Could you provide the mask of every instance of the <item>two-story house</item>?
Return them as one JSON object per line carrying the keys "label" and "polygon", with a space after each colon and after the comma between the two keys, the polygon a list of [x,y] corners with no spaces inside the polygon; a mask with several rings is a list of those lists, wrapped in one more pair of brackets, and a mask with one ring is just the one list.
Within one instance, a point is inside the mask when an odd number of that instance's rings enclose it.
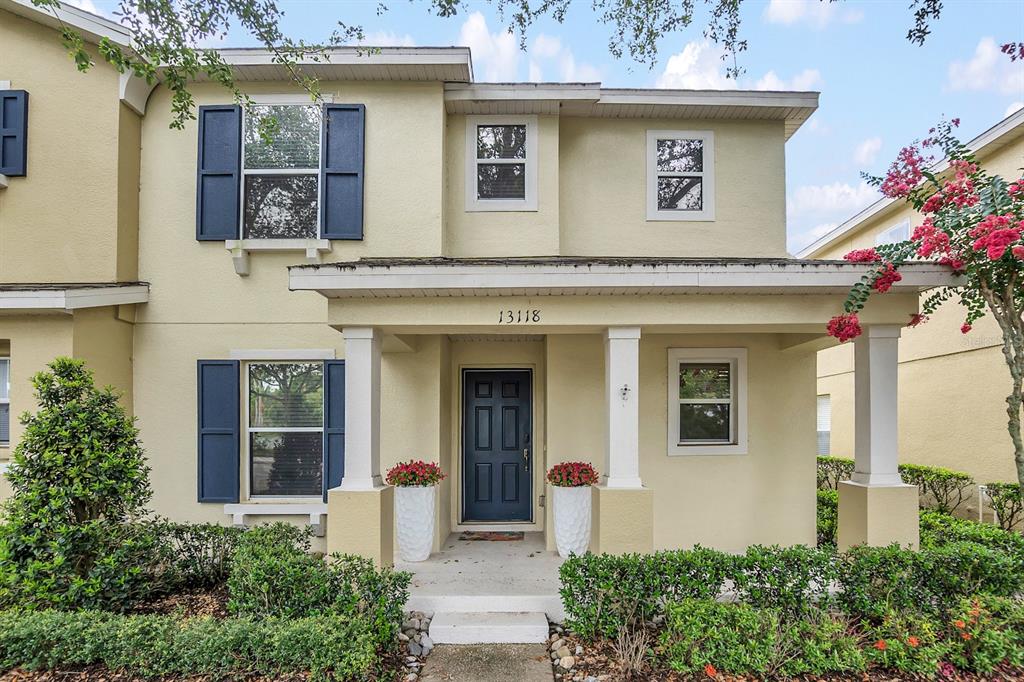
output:
{"label": "two-story house", "polygon": [[[900,381],[900,456],[907,461],[969,472],[979,483],[1016,480],[1012,447],[1006,428],[1006,399],[1011,383],[1002,354],[1002,334],[991,316],[978,321],[969,335],[959,332],[966,311],[953,300],[937,310],[928,323],[906,331],[900,343],[899,369]],[[903,202],[882,198],[800,251],[801,258],[840,258],[851,250],[908,239],[924,218]],[[849,455],[854,451],[853,356],[846,347],[821,351],[818,362],[819,454]],[[1019,178],[1024,170],[1024,110],[1017,111],[967,143],[987,171],[1008,179]]]}
{"label": "two-story house", "polygon": [[[595,83],[476,83],[466,48],[384,48],[374,53],[337,48],[327,61],[303,65],[320,80],[323,101],[314,103],[262,49],[221,50],[253,105],[240,108],[217,84],[196,82],[197,119],[182,130],[170,130],[170,92],[120,77],[102,64],[82,76],[64,59],[52,18],[24,0],[0,0],[0,78],[31,101],[3,122],[27,161],[0,192],[0,333],[9,371],[11,412],[31,407],[27,377],[56,354],[88,359],[100,378],[125,390],[151,461],[155,512],[178,519],[246,523],[278,518],[318,525],[330,550],[358,552],[390,564],[393,550],[392,492],[380,479],[387,466],[412,458],[436,461],[448,475],[438,496],[436,546],[458,529],[538,531],[553,548],[544,470],[562,460],[590,460],[604,477],[594,491],[592,551],[623,552],[703,545],[738,551],[752,543],[813,544],[815,537],[815,353],[827,340],[825,326],[863,270],[862,264],[790,259],[785,250],[785,144],[817,107],[818,93],[609,89]],[[921,263],[865,311],[858,351],[857,474],[841,495],[841,542],[916,542],[916,496],[896,474],[895,342],[923,289],[948,280],[941,268]],[[117,26],[66,7],[62,20],[128,41]],[[280,129],[269,142],[255,132],[260,116],[275,116]]]}

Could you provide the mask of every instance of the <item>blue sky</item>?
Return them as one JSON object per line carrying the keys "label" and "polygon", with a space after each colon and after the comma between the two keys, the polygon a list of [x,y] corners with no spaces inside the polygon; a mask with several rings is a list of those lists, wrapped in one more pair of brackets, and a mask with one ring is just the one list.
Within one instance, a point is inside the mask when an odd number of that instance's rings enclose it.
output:
{"label": "blue sky", "polygon": [[[726,79],[719,49],[702,38],[704,15],[698,15],[690,29],[665,37],[659,45],[659,59],[653,67],[611,57],[606,45],[612,29],[598,22],[589,0],[574,0],[563,25],[547,19],[529,29],[527,52],[520,51],[518,38],[507,34],[493,3],[469,2],[467,10],[447,20],[432,15],[425,0],[384,0],[389,9],[378,17],[376,0],[277,0],[285,12],[284,30],[289,36],[315,42],[327,38],[337,21],[363,25],[370,45],[467,45],[472,48],[476,80],[600,81],[607,87],[810,89],[822,91],[820,108],[787,145],[787,191],[789,247],[794,252],[875,200],[878,194],[860,180],[859,171],[882,172],[902,145],[923,135],[940,116],[960,117],[962,138],[969,140],[1024,104],[1024,62],[1012,63],[998,52],[998,44],[1024,39],[1024,3],[1019,0],[949,0],[924,47],[912,46],[904,37],[912,22],[909,0],[843,0],[831,3],[814,0],[744,0],[742,34],[750,48],[739,56],[746,73],[738,82]],[[73,3],[111,15],[117,4],[109,0],[78,0]],[[238,31],[231,33],[223,46],[242,46],[256,43]]]}

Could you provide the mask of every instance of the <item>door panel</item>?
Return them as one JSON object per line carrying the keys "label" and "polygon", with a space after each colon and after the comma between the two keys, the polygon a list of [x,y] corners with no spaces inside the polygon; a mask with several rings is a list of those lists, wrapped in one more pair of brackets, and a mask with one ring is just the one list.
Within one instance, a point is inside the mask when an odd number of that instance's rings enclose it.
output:
{"label": "door panel", "polygon": [[532,503],[531,471],[532,467],[532,376],[530,370],[465,370],[463,374],[463,519],[467,521],[531,521]]}

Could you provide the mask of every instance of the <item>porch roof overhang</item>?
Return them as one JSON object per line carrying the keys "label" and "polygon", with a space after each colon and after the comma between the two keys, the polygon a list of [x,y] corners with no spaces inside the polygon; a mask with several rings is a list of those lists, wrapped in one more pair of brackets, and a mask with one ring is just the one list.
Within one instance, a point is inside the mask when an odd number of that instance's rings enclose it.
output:
{"label": "porch roof overhang", "polygon": [[[356,261],[292,266],[288,269],[290,290],[316,291],[329,298],[399,298],[518,296],[589,296],[707,294],[844,294],[870,269],[870,265],[843,261],[748,258],[693,259],[689,258],[624,258],[550,257],[542,258],[373,258]],[[917,263],[901,266],[902,280],[891,288],[896,293],[917,293],[935,287],[956,285],[960,281],[947,267],[932,263]]]}
{"label": "porch roof overhang", "polygon": [[72,312],[76,309],[143,303],[148,302],[149,284],[145,282],[127,282],[123,283],[63,283],[59,284],[41,283],[0,283],[0,313]]}

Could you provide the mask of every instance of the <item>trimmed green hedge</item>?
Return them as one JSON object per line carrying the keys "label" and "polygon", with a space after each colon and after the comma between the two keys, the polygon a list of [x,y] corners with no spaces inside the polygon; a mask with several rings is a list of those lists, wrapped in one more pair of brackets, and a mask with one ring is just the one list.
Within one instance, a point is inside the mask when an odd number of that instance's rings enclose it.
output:
{"label": "trimmed green hedge", "polygon": [[375,669],[379,661],[371,625],[336,615],[285,620],[209,619],[182,620],[166,615],[123,615],[94,611],[63,612],[50,610],[33,612],[0,611],[0,669],[24,668],[28,670],[81,667],[97,664],[143,677],[208,675],[213,676],[258,674],[272,676],[285,673],[310,671],[314,679],[363,679]]}
{"label": "trimmed green hedge", "polygon": [[817,542],[818,547],[835,547],[838,524],[838,492],[834,490],[817,490],[816,516]]}

